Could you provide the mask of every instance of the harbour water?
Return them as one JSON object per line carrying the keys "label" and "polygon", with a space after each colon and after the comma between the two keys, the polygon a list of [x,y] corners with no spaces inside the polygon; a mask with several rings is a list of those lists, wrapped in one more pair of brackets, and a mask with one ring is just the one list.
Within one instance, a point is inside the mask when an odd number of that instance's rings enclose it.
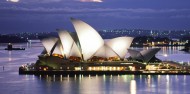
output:
{"label": "harbour water", "polygon": [[[111,75],[83,76],[83,75],[71,77],[69,76],[47,76],[21,75],[18,74],[18,67],[23,64],[30,63],[35,63],[38,57],[37,56],[42,52],[43,48],[41,44],[37,43],[29,44],[24,43],[22,44],[13,44],[17,47],[23,47],[27,49],[23,51],[9,51],[3,50],[6,46],[6,44],[0,44],[0,94],[189,94],[190,92],[190,75],[117,75],[115,76]],[[183,47],[162,47],[161,51],[156,55],[159,59],[166,60],[172,60],[177,61],[181,63],[190,61],[190,54],[185,52],[179,51]],[[144,49],[150,49],[145,47],[143,48],[130,48],[133,49],[139,50]],[[4,71],[3,69],[4,66]]]}

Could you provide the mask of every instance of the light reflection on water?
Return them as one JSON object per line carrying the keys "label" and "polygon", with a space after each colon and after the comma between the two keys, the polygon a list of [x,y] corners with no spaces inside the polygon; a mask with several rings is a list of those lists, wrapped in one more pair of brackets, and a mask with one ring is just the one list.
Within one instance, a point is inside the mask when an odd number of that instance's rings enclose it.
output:
{"label": "light reflection on water", "polygon": [[7,61],[12,61],[12,59],[11,52],[13,51],[8,51],[9,56],[9,60]]}
{"label": "light reflection on water", "polygon": [[132,94],[136,94],[136,81],[135,80],[131,80],[130,83],[130,93]]}
{"label": "light reflection on water", "polygon": [[[112,94],[179,94],[190,93],[189,87],[190,87],[190,75],[99,75],[91,76],[77,75],[73,77],[69,76],[53,76],[47,75],[43,76],[25,75],[18,75],[18,67],[23,64],[30,63],[35,63],[39,55],[43,49],[39,43],[35,44],[28,44],[31,47],[27,47],[27,44],[15,44],[20,47],[26,47],[26,50],[24,51],[10,51],[0,50],[0,94],[56,94]],[[155,56],[163,60],[167,59],[168,60],[176,60],[180,61],[182,60],[187,62],[190,61],[190,54],[178,50],[183,49],[181,47],[162,47],[162,50]],[[131,48],[134,49],[140,50],[143,49],[149,49],[149,47],[145,47],[143,48]],[[0,45],[0,49],[6,48],[6,45]],[[162,56],[165,54],[169,55],[166,57]],[[3,65],[6,68],[3,71]]]}
{"label": "light reflection on water", "polygon": [[[187,83],[183,85],[184,77],[188,77],[190,80],[190,76],[177,75],[133,75],[126,75],[114,76],[108,75],[88,76],[77,75],[76,77],[58,76],[50,76],[44,75],[46,76],[36,76],[36,80],[38,80],[43,86],[43,84],[47,85],[48,89],[51,89],[44,92],[46,92],[55,91],[53,90],[52,90],[54,86],[58,89],[62,89],[62,91],[58,93],[63,94],[67,93],[74,94],[153,94],[151,93],[158,94],[177,94],[181,93],[182,94],[186,93],[190,93],[190,92],[188,88],[189,82],[185,82]],[[178,79],[180,81],[174,81]]]}

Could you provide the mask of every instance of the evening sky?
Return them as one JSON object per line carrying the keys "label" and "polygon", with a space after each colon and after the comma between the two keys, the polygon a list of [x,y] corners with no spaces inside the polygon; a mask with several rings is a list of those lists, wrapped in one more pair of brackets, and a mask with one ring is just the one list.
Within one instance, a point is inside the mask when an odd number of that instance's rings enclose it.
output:
{"label": "evening sky", "polygon": [[97,30],[124,29],[147,29],[168,30],[170,29],[175,30],[179,30],[190,29],[190,0],[0,0],[0,32],[3,33],[29,32],[45,32],[54,31],[58,28],[67,29],[71,31],[74,31],[73,27],[70,21],[70,17],[78,18],[88,23],[92,26]]}

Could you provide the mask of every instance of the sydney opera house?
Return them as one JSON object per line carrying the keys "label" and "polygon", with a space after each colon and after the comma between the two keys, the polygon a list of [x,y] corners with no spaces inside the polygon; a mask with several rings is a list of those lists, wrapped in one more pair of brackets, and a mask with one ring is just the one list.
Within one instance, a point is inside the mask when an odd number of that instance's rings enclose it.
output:
{"label": "sydney opera house", "polygon": [[[82,21],[77,19],[71,18],[71,21],[74,27],[76,32],[70,32],[66,30],[57,30],[59,38],[53,37],[46,38],[41,40],[44,47],[44,49],[39,58],[36,64],[39,71],[40,70],[78,70],[98,70],[103,71],[101,70],[106,70],[110,71],[115,70],[119,71],[124,70],[136,70],[140,69],[145,68],[146,64],[147,63],[151,61],[155,62],[160,60],[156,59],[155,54],[161,49],[157,48],[140,51],[136,51],[132,49],[129,49],[133,39],[132,37],[122,36],[124,37],[119,37],[111,39],[103,39],[96,30],[86,23]],[[130,53],[130,57],[126,58],[126,53]]]}

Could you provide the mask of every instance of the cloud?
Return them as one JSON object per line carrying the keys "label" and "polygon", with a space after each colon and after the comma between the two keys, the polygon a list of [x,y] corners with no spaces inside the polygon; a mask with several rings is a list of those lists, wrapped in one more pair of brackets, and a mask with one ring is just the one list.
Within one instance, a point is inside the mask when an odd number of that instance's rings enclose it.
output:
{"label": "cloud", "polygon": [[102,0],[78,0],[81,2],[98,2],[99,3],[104,1]]}
{"label": "cloud", "polygon": [[[57,2],[61,2],[64,1],[62,2],[68,1],[66,2],[70,1],[74,1],[85,2],[95,2],[100,3],[104,1],[102,0],[5,0],[8,2],[15,2],[28,3],[46,3]],[[1,1],[0,0],[0,2],[1,2]]]}
{"label": "cloud", "polygon": [[13,11],[20,12],[18,11],[23,12],[40,13],[51,13],[49,14],[54,13],[94,13],[101,12],[99,13],[113,12],[134,13],[147,13],[151,14],[155,13],[153,14],[164,13],[190,13],[190,9],[158,9],[142,8],[135,8],[137,9],[133,8],[79,8],[81,9],[77,8],[64,7],[58,8],[54,7],[50,8],[40,7],[29,8],[25,7],[0,7],[0,10],[7,11],[15,12]]}
{"label": "cloud", "polygon": [[20,1],[22,3],[48,3],[55,2],[66,1],[64,0],[6,0],[9,1]]}
{"label": "cloud", "polygon": [[18,14],[40,14],[47,15],[45,14],[54,15],[61,15],[73,17],[79,17],[83,16],[92,17],[96,16],[101,17],[113,17],[118,18],[137,19],[154,19],[158,18],[162,19],[169,18],[173,19],[182,18],[189,18],[189,16],[186,16],[190,14],[190,9],[162,9],[144,8],[110,8],[92,7],[86,6],[86,9],[84,6],[83,8],[75,6],[71,7],[64,6],[63,8],[62,6],[60,7],[55,6],[47,7],[43,6],[39,7],[40,6],[34,7],[30,7],[12,6],[13,7],[3,6],[5,7],[0,7],[0,14],[7,14],[11,15]]}
{"label": "cloud", "polygon": [[186,14],[188,15],[175,15],[170,17],[176,19],[177,18],[178,19],[182,18],[189,19],[190,18],[190,14]]}
{"label": "cloud", "polygon": [[7,0],[7,2],[14,2],[15,3],[20,1],[18,0]]}

